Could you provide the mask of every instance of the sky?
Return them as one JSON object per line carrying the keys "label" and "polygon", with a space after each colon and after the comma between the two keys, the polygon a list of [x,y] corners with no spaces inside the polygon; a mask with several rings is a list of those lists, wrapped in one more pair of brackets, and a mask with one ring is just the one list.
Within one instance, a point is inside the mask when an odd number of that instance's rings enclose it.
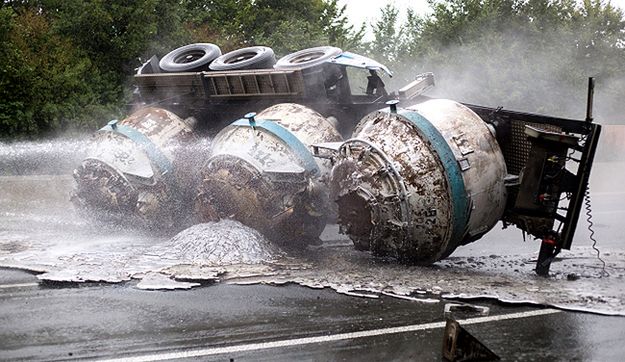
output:
{"label": "sky", "polygon": [[429,8],[426,0],[340,0],[339,3],[347,5],[347,15],[351,22],[358,27],[363,23],[370,23],[375,20],[379,13],[380,9],[390,3],[394,3],[397,8],[400,9],[401,15],[404,16],[407,8],[411,8],[421,15],[427,12]]}
{"label": "sky", "polygon": [[[339,4],[347,4],[346,13],[351,22],[358,28],[364,23],[369,24],[373,22],[379,14],[381,8],[390,3],[394,3],[396,7],[400,10],[400,24],[405,17],[407,7],[412,9],[419,14],[424,14],[430,11],[426,0],[339,0]],[[610,0],[612,5],[619,7],[625,11],[625,0]],[[365,39],[370,41],[371,32],[369,28]]]}

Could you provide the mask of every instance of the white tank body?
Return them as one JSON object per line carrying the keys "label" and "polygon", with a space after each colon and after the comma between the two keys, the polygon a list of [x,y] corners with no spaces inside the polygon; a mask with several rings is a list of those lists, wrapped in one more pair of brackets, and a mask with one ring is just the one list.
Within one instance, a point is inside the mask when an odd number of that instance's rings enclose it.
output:
{"label": "white tank body", "polygon": [[429,264],[450,254],[458,246],[474,240],[494,226],[503,213],[506,197],[504,183],[506,169],[502,154],[494,136],[482,120],[464,105],[448,100],[432,99],[398,111],[382,110],[371,113],[361,120],[351,139],[344,142],[339,151],[331,178],[331,195],[337,200],[340,225],[359,249],[371,251],[379,255],[389,255],[411,263]]}
{"label": "white tank body", "polygon": [[87,158],[73,171],[76,185],[72,195],[73,204],[85,213],[100,220],[117,222],[150,227],[169,227],[176,223],[181,212],[180,208],[190,200],[189,190],[193,190],[195,186],[188,151],[203,152],[195,147],[198,139],[193,130],[193,125],[167,110],[148,106],[138,111],[121,121],[113,121],[94,134],[92,144],[87,152]]}
{"label": "white tank body", "polygon": [[331,122],[316,112],[301,105],[287,103],[273,106],[256,115],[235,122],[223,129],[213,140],[210,159],[203,168],[203,180],[197,200],[198,211],[204,221],[222,218],[234,218],[249,226],[256,228],[268,237],[283,244],[300,245],[316,240],[325,226],[326,218],[331,207],[327,197],[327,188],[323,181],[328,178],[330,167],[329,161],[316,159],[312,155],[310,147],[313,143],[341,141],[340,135]]}

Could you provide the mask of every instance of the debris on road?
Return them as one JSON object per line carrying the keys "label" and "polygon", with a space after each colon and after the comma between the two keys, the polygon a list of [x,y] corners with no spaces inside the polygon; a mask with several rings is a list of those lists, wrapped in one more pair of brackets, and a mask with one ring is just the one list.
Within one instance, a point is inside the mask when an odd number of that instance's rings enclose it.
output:
{"label": "debris on road", "polygon": [[498,356],[475,337],[467,331],[455,320],[448,318],[446,324],[443,339],[443,348],[442,353],[444,360],[452,362],[466,362],[491,361],[500,360],[500,357]]}
{"label": "debris on road", "polygon": [[476,313],[482,316],[487,316],[490,312],[490,308],[483,306],[474,305],[465,303],[460,304],[458,303],[447,303],[444,307],[444,312],[445,316],[452,316],[456,312],[467,313]]}

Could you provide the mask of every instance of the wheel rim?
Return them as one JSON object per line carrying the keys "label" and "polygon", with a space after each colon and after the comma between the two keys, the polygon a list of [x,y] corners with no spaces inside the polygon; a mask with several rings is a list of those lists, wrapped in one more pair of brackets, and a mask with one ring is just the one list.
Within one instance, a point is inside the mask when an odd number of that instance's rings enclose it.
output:
{"label": "wheel rim", "polygon": [[234,64],[246,61],[253,58],[258,54],[254,52],[246,52],[241,54],[234,57],[229,58],[224,61],[225,64]]}
{"label": "wheel rim", "polygon": [[205,56],[206,52],[199,50],[195,50],[193,51],[189,51],[182,54],[174,59],[174,63],[179,64],[184,64],[191,63],[200,59]]}
{"label": "wheel rim", "polygon": [[321,57],[326,53],[323,52],[314,52],[310,53],[304,54],[294,57],[292,60],[291,58],[291,63],[295,64],[299,64],[311,61],[317,59]]}

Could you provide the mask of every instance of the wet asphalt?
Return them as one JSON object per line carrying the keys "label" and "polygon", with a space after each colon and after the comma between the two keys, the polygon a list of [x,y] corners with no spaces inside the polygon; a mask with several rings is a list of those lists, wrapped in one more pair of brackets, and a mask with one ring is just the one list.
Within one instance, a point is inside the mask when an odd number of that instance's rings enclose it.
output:
{"label": "wet asphalt", "polygon": [[[317,290],[293,285],[279,286],[256,285],[246,286],[217,284],[184,291],[143,291],[131,287],[133,282],[117,285],[95,284],[38,284],[35,276],[26,272],[2,269],[0,277],[0,360],[77,360],[94,359],[177,360],[189,355],[191,360],[238,361],[302,360],[317,361],[370,361],[395,360],[440,361],[444,333],[442,325],[430,325],[445,320],[444,308],[449,299],[430,304],[382,296],[377,299],[344,296],[327,289]],[[625,318],[559,311],[539,316],[522,314],[545,310],[534,306],[507,306],[485,300],[475,300],[473,304],[490,307],[490,319],[522,313],[518,317],[508,320],[488,320],[482,323],[468,324],[464,327],[505,361],[620,361],[625,352]],[[478,312],[457,312],[452,316],[461,321],[482,317]],[[384,328],[417,326],[417,330],[388,332]],[[374,331],[373,335],[346,335],[347,332]]]}
{"label": "wet asphalt", "polygon": [[[119,284],[86,284],[40,283],[34,274],[12,269],[0,269],[0,360],[100,360],[121,359],[138,361],[157,360],[246,361],[391,361],[395,360],[440,361],[443,339],[444,306],[455,301],[443,299],[431,304],[383,296],[374,299],[345,296],[328,289],[314,289],[293,285],[284,286],[208,284],[190,290],[168,291],[145,291],[134,288],[135,281]],[[582,313],[546,310],[541,307],[529,305],[505,305],[494,301],[479,299],[471,303],[490,308],[489,316],[477,323],[480,314],[470,312],[454,315],[466,329],[504,360],[517,361],[622,361],[625,354],[625,318]],[[597,189],[593,195],[595,229],[601,250],[624,248],[625,192],[615,192],[610,186]],[[522,242],[518,231],[496,229],[479,241],[459,249],[454,255],[514,254],[537,251],[538,242]],[[588,232],[582,221],[574,245],[589,246]]]}

